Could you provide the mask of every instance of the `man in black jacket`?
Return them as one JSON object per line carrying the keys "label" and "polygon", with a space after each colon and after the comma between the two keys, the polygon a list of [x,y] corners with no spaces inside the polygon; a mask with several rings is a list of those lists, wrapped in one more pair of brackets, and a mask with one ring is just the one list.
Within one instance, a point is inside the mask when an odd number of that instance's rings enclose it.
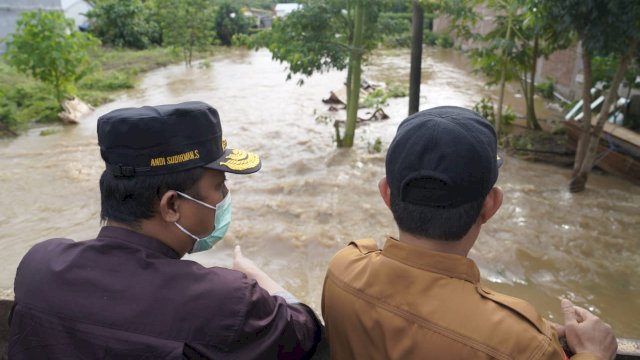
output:
{"label": "man in black jacket", "polygon": [[179,259],[185,254],[209,249],[224,236],[231,220],[231,195],[225,184],[225,173],[250,174],[261,168],[260,158],[251,152],[226,148],[217,111],[203,102],[188,102],[174,105],[119,109],[102,116],[98,121],[98,140],[106,168],[100,180],[102,229],[95,240],[77,242],[67,239],[51,239],[35,245],[20,262],[15,281],[15,303],[10,320],[9,356],[13,359],[73,358],[164,359],[193,358],[239,359],[308,358],[314,351],[320,337],[322,327],[314,312],[281,287],[236,248],[233,269],[204,267],[196,262]]}

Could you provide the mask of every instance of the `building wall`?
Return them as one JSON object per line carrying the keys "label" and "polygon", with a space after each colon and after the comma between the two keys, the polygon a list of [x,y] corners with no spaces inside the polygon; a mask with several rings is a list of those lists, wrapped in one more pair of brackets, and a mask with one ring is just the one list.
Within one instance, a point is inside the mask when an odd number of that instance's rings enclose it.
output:
{"label": "building wall", "polygon": [[75,20],[76,28],[87,21],[85,14],[93,8],[86,1],[82,0],[62,0],[62,7],[66,17]]}
{"label": "building wall", "polygon": [[551,54],[548,59],[540,58],[538,61],[538,65],[536,77],[536,82],[543,81],[549,78],[554,79],[555,90],[567,99],[574,100],[581,96],[581,89],[583,82],[582,68],[580,46],[576,44],[566,49],[557,51]]}
{"label": "building wall", "polygon": [[[558,51],[553,53],[548,59],[540,58],[538,62],[536,77],[536,82],[543,81],[549,77],[554,79],[556,91],[562,96],[569,100],[574,100],[580,97],[582,84],[582,69],[580,55],[580,48],[577,44],[567,49]],[[490,11],[483,7],[478,7],[477,11],[482,17],[471,30],[476,33],[485,34],[490,31],[493,26],[493,15]],[[433,32],[448,32],[451,24],[450,20],[443,16],[433,19]],[[472,43],[456,39],[456,44],[460,46],[463,50],[472,47]]]}
{"label": "building wall", "polygon": [[[0,0],[0,39],[15,31],[15,25],[22,12],[36,9],[51,10],[62,10],[60,0]],[[0,53],[4,53],[6,47],[4,43],[0,43]]]}

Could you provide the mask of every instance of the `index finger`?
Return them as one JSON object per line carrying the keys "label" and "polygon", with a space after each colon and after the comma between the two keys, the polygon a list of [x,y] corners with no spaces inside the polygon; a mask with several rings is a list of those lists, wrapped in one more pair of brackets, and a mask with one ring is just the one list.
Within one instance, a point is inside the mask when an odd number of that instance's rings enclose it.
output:
{"label": "index finger", "polygon": [[578,306],[574,306],[575,312],[576,313],[578,322],[583,322],[587,320],[589,318],[596,317],[591,312],[583,308]]}
{"label": "index finger", "polygon": [[242,255],[241,248],[239,244],[237,244],[234,248],[234,259],[236,259],[243,256]]}
{"label": "index finger", "polygon": [[577,317],[578,315],[576,311],[576,307],[572,304],[572,302],[566,299],[562,299],[561,302],[561,308],[563,312],[564,316],[564,325],[574,324],[578,324]]}

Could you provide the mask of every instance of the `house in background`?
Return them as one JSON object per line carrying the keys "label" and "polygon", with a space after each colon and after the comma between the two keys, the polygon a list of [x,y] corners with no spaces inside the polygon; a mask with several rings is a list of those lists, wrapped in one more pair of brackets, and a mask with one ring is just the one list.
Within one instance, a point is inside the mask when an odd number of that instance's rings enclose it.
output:
{"label": "house in background", "polygon": [[260,29],[263,28],[271,28],[273,12],[269,10],[259,9],[255,8],[251,8],[244,6],[242,10],[243,15],[253,21],[253,26]]}
{"label": "house in background", "polygon": [[78,28],[84,25],[86,27],[88,24],[86,13],[92,9],[92,6],[84,0],[60,0],[61,6],[64,13],[66,17],[74,20],[77,28]]}
{"label": "house in background", "polygon": [[[92,8],[85,0],[0,0],[0,40],[15,31],[16,23],[20,17],[22,12],[40,9],[47,11],[59,10],[64,12],[67,17],[72,19],[76,22],[76,26],[83,24],[87,21],[84,14]],[[6,46],[4,43],[0,43],[0,53],[4,53]]]}
{"label": "house in background", "polygon": [[274,13],[275,17],[284,17],[288,15],[290,13],[296,10],[301,8],[303,6],[302,4],[294,3],[280,3],[275,5],[274,9]]}

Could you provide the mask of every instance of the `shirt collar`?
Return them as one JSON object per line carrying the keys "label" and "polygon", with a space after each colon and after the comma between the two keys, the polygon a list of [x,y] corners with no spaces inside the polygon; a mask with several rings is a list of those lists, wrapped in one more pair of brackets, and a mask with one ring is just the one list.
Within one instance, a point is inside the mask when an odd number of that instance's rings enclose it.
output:
{"label": "shirt collar", "polygon": [[392,237],[387,237],[381,254],[386,257],[405,264],[412,267],[464,280],[475,284],[480,281],[480,275],[479,270],[475,263],[471,259],[462,256],[429,250],[422,247],[401,242]]}
{"label": "shirt collar", "polygon": [[125,228],[110,226],[103,226],[98,235],[98,239],[105,239],[122,241],[133,244],[151,251],[165,256],[169,258],[179,259],[180,257],[178,253],[168,246],[156,239],[134,231]]}

